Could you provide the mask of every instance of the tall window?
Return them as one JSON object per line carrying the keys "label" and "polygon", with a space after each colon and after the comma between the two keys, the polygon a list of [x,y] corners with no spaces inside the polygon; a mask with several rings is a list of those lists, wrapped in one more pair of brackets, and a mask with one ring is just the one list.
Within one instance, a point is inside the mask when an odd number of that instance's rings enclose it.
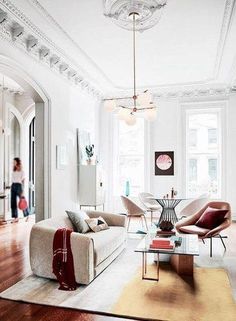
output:
{"label": "tall window", "polygon": [[221,124],[220,113],[218,110],[206,109],[208,110],[195,110],[187,111],[186,124],[186,188],[188,197],[198,197],[200,194],[209,193],[212,198],[219,198],[221,195],[221,135],[220,122]]}
{"label": "tall window", "polygon": [[136,123],[134,126],[130,126],[126,125],[123,121],[118,121],[117,142],[117,158],[115,159],[114,184],[114,193],[117,195],[125,194],[127,183],[128,182],[131,196],[136,196],[144,190],[144,118],[138,118]]}

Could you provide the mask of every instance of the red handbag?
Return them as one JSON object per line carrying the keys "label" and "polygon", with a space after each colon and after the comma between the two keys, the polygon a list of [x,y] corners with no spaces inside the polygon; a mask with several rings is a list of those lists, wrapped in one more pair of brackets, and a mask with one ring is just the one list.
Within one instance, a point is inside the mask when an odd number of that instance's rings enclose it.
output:
{"label": "red handbag", "polygon": [[20,210],[24,210],[27,209],[28,205],[26,200],[24,196],[23,195],[20,199],[19,204],[18,202],[18,207]]}

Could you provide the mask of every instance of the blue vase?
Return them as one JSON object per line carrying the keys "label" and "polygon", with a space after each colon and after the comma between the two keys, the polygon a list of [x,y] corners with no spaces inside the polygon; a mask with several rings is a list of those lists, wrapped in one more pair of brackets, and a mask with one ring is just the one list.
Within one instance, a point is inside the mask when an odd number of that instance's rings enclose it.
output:
{"label": "blue vase", "polygon": [[130,194],[130,185],[129,181],[126,181],[125,188],[125,194],[127,198]]}

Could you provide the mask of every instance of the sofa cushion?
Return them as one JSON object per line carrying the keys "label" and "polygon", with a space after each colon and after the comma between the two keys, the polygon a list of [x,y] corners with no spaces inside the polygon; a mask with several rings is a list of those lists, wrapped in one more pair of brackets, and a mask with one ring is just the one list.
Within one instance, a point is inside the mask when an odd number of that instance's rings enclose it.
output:
{"label": "sofa cushion", "polygon": [[86,233],[90,231],[90,227],[89,226],[86,222],[85,220],[90,218],[89,217],[84,211],[80,211],[76,212],[66,211],[66,212],[72,223],[76,232],[82,233]]}
{"label": "sofa cushion", "polygon": [[207,208],[196,223],[196,226],[208,229],[213,229],[223,223],[226,213],[227,215],[228,210],[212,208],[211,207],[207,207]]}
{"label": "sofa cushion", "polygon": [[99,233],[95,233],[91,232],[86,234],[87,235],[93,239],[94,247],[94,265],[96,266],[98,265],[108,257],[125,241],[126,237],[126,233],[124,227],[110,226],[110,228],[106,230],[100,231]]}
{"label": "sofa cushion", "polygon": [[105,220],[100,216],[97,218],[90,218],[85,220],[88,225],[89,225],[90,229],[94,232],[98,232],[104,230],[109,229],[109,227]]}
{"label": "sofa cushion", "polygon": [[208,229],[199,227],[195,225],[189,225],[180,227],[179,226],[179,230],[182,232],[190,234],[196,234],[200,236],[204,236],[206,234],[211,230]]}

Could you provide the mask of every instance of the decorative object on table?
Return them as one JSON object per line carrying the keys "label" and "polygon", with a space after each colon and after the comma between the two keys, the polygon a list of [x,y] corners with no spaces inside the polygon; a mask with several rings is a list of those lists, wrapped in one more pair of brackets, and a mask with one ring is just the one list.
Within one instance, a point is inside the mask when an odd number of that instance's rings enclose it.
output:
{"label": "decorative object on table", "polygon": [[167,237],[176,235],[176,234],[175,230],[166,231],[159,229],[157,229],[156,233],[156,237],[157,236]]}
{"label": "decorative object on table", "polygon": [[159,152],[155,152],[155,175],[174,175],[174,152],[172,151],[166,151],[168,152],[162,151],[157,151]]}
{"label": "decorative object on table", "polygon": [[167,220],[163,220],[159,225],[159,228],[163,231],[171,231],[174,227],[174,226],[171,221]]}
{"label": "decorative object on table", "polygon": [[60,170],[64,170],[67,165],[67,149],[66,145],[57,145],[56,148],[56,168]]}
{"label": "decorative object on table", "polygon": [[87,163],[88,165],[92,164],[92,158],[94,154],[94,144],[90,144],[92,145],[86,145],[85,148],[86,153],[87,157]]}
{"label": "decorative object on table", "polygon": [[175,244],[176,247],[181,246],[182,242],[182,237],[178,236],[172,236],[171,239]]}
{"label": "decorative object on table", "polygon": [[157,226],[159,227],[156,233],[157,236],[169,236],[174,235],[176,234],[174,230],[173,231],[174,226],[171,221],[165,220],[164,220]]}
{"label": "decorative object on table", "polygon": [[130,182],[128,181],[126,181],[125,186],[125,195],[127,198],[130,194]]}
{"label": "decorative object on table", "polygon": [[104,107],[107,112],[118,112],[118,118],[124,121],[128,125],[134,125],[136,122],[139,115],[144,116],[147,120],[152,121],[156,119],[156,106],[153,101],[151,93],[147,90],[145,90],[140,93],[137,92],[136,75],[136,29],[144,30],[144,23],[146,26],[147,20],[152,24],[154,20],[153,18],[154,12],[158,12],[166,5],[166,1],[162,1],[156,0],[156,5],[146,5],[150,1],[145,1],[145,4],[141,3],[133,3],[135,2],[130,0],[128,4],[123,1],[119,1],[119,3],[115,4],[115,11],[118,10],[115,14],[113,10],[112,14],[109,12],[106,16],[110,17],[119,24],[127,26],[125,28],[132,31],[133,51],[133,96],[117,97],[108,98],[104,99]]}

